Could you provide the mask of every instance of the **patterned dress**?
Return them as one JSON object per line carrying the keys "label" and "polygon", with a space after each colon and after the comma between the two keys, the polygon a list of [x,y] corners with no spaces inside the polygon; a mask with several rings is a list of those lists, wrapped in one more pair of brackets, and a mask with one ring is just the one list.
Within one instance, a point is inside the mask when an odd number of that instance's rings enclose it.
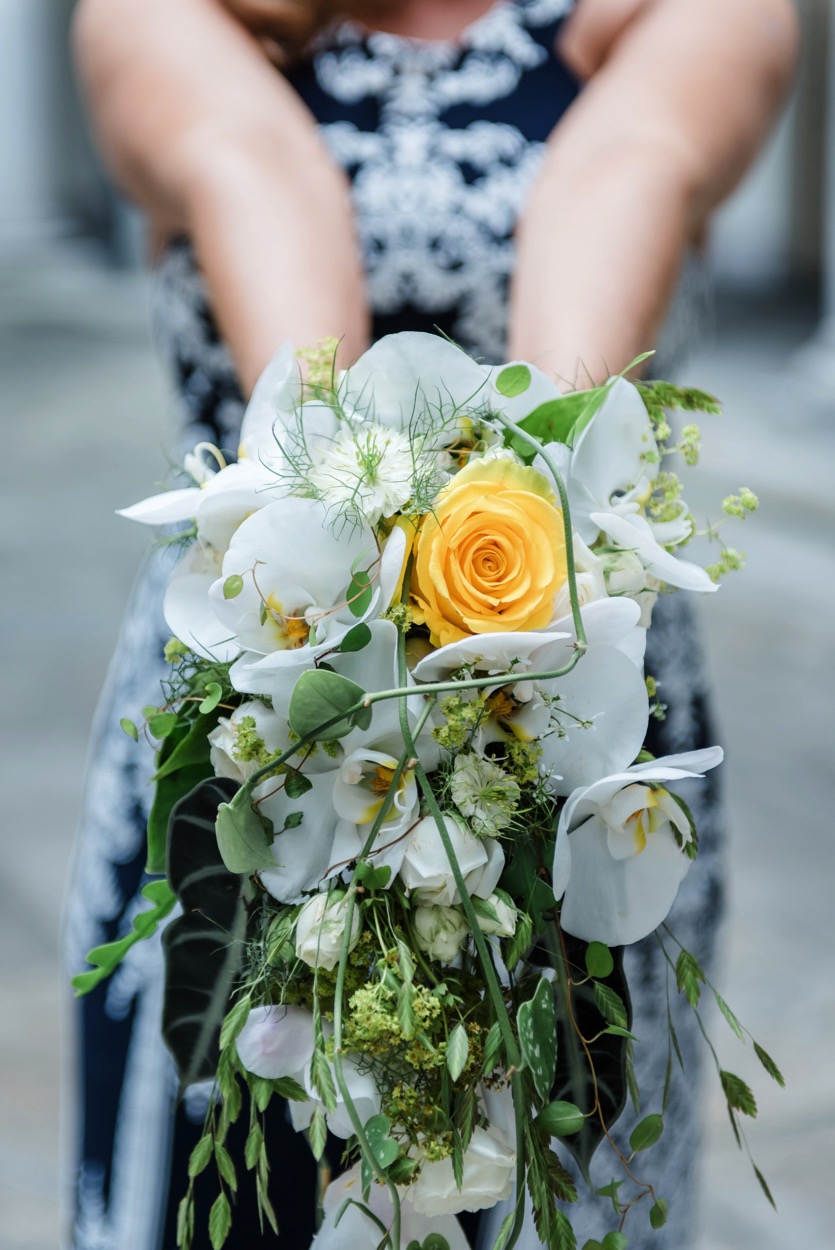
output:
{"label": "patterned dress", "polygon": [[[320,123],[331,153],[351,177],[376,336],[403,329],[439,329],[482,358],[503,358],[514,226],[537,172],[546,138],[581,87],[555,53],[555,38],[572,0],[500,0],[456,42],[419,42],[342,24],[325,36],[289,78]],[[188,1153],[200,1134],[207,1091],[196,1089],[178,1104],[173,1066],[160,1038],[162,963],[158,940],[134,946],[120,970],[79,1006],[76,1193],[72,1250],[175,1250],[175,1206],[185,1190]],[[132,743],[119,729],[119,717],[141,718],[140,708],[158,701],[166,631],[161,614],[162,592],[173,558],[159,551],[148,558],[140,573],[96,719],[83,815],[67,912],[67,964],[75,973],[90,947],[124,933],[142,902],[145,822],[150,798],[151,753]],[[156,320],[159,339],[177,382],[179,441],[189,449],[202,437],[234,449],[243,403],[228,352],[219,338],[191,247],[184,239],[169,246],[156,275]],[[673,1077],[664,1148],[648,1170],[672,1208],[668,1227],[652,1234],[643,1208],[628,1226],[631,1250],[686,1250],[692,1233],[700,1048],[693,1019],[673,995],[673,1011],[687,1075]],[[668,710],[652,745],[658,755],[711,743],[697,641],[683,594],[659,601],[646,661]],[[713,773],[690,795],[701,837],[701,854],[685,882],[670,921],[676,934],[708,963],[720,905],[718,805]],[[667,974],[654,940],[629,948],[628,970],[634,998],[637,1068],[646,1114],[659,1108],[667,1048]],[[278,1107],[270,1125],[274,1197],[284,1250],[306,1250],[312,1235],[315,1175],[310,1155]],[[243,1185],[228,1250],[277,1244],[258,1230],[253,1195]],[[580,1245],[613,1227],[607,1202],[582,1200],[572,1213]],[[203,1229],[214,1192],[204,1176],[196,1250],[209,1246]],[[467,1224],[473,1243],[490,1247],[491,1218]],[[690,332],[687,297],[672,322],[681,338]],[[633,1116],[626,1112],[616,1132],[627,1136]],[[528,1250],[540,1244],[530,1228],[522,1244]],[[601,1163],[600,1184],[611,1179],[611,1163]]]}

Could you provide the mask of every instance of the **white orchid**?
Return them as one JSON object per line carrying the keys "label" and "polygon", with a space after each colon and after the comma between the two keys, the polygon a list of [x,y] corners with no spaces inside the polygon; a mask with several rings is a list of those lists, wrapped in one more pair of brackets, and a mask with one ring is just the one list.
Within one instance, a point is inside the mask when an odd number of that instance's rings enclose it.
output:
{"label": "white orchid", "polygon": [[691,862],[685,848],[691,837],[690,823],[678,803],[659,783],[699,777],[723,761],[722,749],[714,747],[639,764],[578,789],[570,795],[560,815],[553,870],[553,890],[558,900],[562,898],[561,923],[566,931],[585,940],[617,945],[633,943],[648,935],[664,921]]}
{"label": "white orchid", "polygon": [[[217,617],[237,639],[245,654],[230,674],[234,687],[246,693],[268,693],[272,676],[283,667],[304,668],[318,656],[336,647],[357,622],[375,618],[389,606],[401,571],[405,548],[405,534],[396,528],[381,554],[370,527],[358,524],[335,533],[329,526],[323,505],[312,500],[289,497],[277,500],[247,519],[236,532],[223,562],[222,573],[210,590],[210,599]],[[363,611],[355,611],[360,590],[351,591],[352,577],[360,570],[369,584]],[[236,585],[235,595],[229,594],[230,578]]]}

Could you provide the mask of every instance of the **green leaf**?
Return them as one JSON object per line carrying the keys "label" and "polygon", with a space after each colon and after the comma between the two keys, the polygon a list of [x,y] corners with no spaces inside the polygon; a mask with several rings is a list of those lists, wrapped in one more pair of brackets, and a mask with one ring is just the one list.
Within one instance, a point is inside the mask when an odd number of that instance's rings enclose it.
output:
{"label": "green leaf", "polygon": [[223,1022],[220,1035],[220,1048],[224,1049],[237,1038],[249,1018],[251,1010],[251,997],[247,994],[238,1000],[229,1012]]}
{"label": "green leaf", "polygon": [[134,917],[132,930],[121,938],[94,948],[87,956],[87,962],[94,965],[94,969],[78,974],[72,978],[72,985],[78,998],[88,993],[113,972],[122,961],[129,949],[140,941],[153,935],[161,921],[170,914],[177,900],[175,895],[165,880],[147,883],[141,890],[142,896],[153,905],[150,909],[140,912]]}
{"label": "green leaf", "polygon": [[533,927],[531,917],[524,912],[517,912],[517,924],[514,934],[507,942],[505,949],[505,962],[508,969],[513,969],[528,951],[532,943]]}
{"label": "green leaf", "polygon": [[362,860],[357,865],[354,875],[354,879],[361,884],[369,891],[381,890],[387,886],[391,876],[391,868],[387,866],[375,867],[369,860]]}
{"label": "green leaf", "polygon": [[380,1168],[384,1170],[394,1163],[399,1154],[399,1147],[397,1143],[390,1135],[392,1124],[391,1120],[382,1113],[371,1117],[364,1126],[367,1139],[375,1160]]}
{"label": "green leaf", "polygon": [[766,1071],[780,1087],[785,1088],[785,1080],[780,1070],[774,1061],[766,1051],[754,1040],[754,1050],[757,1057]]}
{"label": "green leaf", "polygon": [[339,645],[338,650],[343,653],[350,653],[357,652],[365,648],[372,641],[372,634],[368,625],[361,621],[349,630]]}
{"label": "green leaf", "polygon": [[525,432],[531,434],[544,443],[553,441],[572,444],[601,406],[609,389],[608,384],[591,390],[573,392],[540,405],[518,423]]}
{"label": "green leaf", "polygon": [[463,1024],[459,1022],[452,1031],[447,1042],[446,1053],[446,1066],[453,1083],[458,1080],[465,1068],[469,1055],[469,1041]]}
{"label": "green leaf", "polygon": [[244,584],[242,576],[238,574],[233,574],[226,578],[223,584],[222,591],[224,599],[228,600],[236,598],[241,592]]}
{"label": "green leaf", "polygon": [[209,682],[205,688],[206,693],[205,697],[198,706],[199,714],[206,715],[214,711],[221,699],[223,693],[222,688],[218,682]]}
{"label": "green leaf", "polygon": [[494,385],[500,394],[508,398],[513,398],[527,391],[530,387],[532,379],[530,368],[524,363],[510,364],[502,369],[494,380]]}
{"label": "green leaf", "polygon": [[658,1114],[651,1114],[640,1121],[633,1130],[629,1137],[630,1148],[636,1153],[649,1149],[659,1140],[663,1132],[664,1124],[663,1117]]}
{"label": "green leaf", "polygon": [[559,1101],[547,1104],[539,1113],[535,1122],[552,1137],[564,1137],[572,1135],[582,1130],[585,1122],[585,1117],[581,1109],[572,1103]]}
{"label": "green leaf", "polygon": [[408,1041],[414,1037],[415,1029],[414,994],[413,986],[409,980],[400,986],[397,993],[397,1014],[403,1038]]}
{"label": "green leaf", "polygon": [[756,1177],[768,1201],[774,1210],[777,1210],[776,1203],[764,1176],[758,1167],[752,1161],[752,1166]]}
{"label": "green leaf", "polygon": [[264,1078],[250,1076],[248,1080],[251,1095],[255,1102],[257,1109],[262,1113],[265,1111],[271,1100],[274,1092],[273,1085],[271,1081]]}
{"label": "green leaf", "polygon": [[626,1007],[621,997],[609,987],[597,981],[594,984],[594,999],[600,1013],[609,1024],[624,1029],[628,1029],[628,1019]]}
{"label": "green leaf", "polygon": [[603,1032],[613,1036],[621,1037],[633,1041],[639,1040],[636,1036],[627,1029],[617,1025],[607,1025]]}
{"label": "green leaf", "polygon": [[678,957],[676,965],[676,982],[678,991],[684,993],[690,1005],[694,1008],[698,1005],[701,994],[700,984],[705,981],[704,973],[694,956],[686,950],[682,950]]}
{"label": "green leaf", "polygon": [[728,1106],[752,1118],[756,1118],[757,1112],[756,1100],[750,1088],[741,1078],[726,1070],[722,1070],[719,1075]]}
{"label": "green leaf", "polygon": [[259,1155],[263,1144],[263,1132],[260,1125],[257,1122],[252,1124],[246,1140],[244,1152],[245,1163],[248,1170],[254,1169],[257,1164]]}
{"label": "green leaf", "polygon": [[136,725],[131,719],[124,717],[119,722],[122,730],[135,741],[138,741],[138,730]]}
{"label": "green leaf", "polygon": [[614,969],[614,960],[608,947],[600,942],[591,942],[587,948],[585,955],[585,963],[588,974],[593,978],[607,978]]}
{"label": "green leaf", "polygon": [[148,822],[148,854],[146,871],[150,873],[163,873],[165,866],[166,843],[170,818],[174,805],[192,791],[200,782],[213,776],[208,735],[218,722],[217,712],[191,721],[180,720],[176,730],[163,741],[157,756],[157,770],[153,779],[156,786]]}
{"label": "green leaf", "polygon": [[517,1024],[523,1062],[530,1072],[539,1097],[545,1099],[549,1097],[555,1076],[557,1048],[556,1016],[553,987],[547,979],[541,978],[532,999],[521,1004],[518,1011]]}
{"label": "green leaf", "polygon": [[263,868],[275,868],[277,862],[270,849],[274,835],[272,829],[252,806],[251,790],[243,786],[230,801],[219,805],[213,830],[220,856],[229,872],[237,874],[249,874]]}
{"label": "green leaf", "polygon": [[165,928],[162,941],[165,960],[165,986],[163,1004],[163,1035],[177,1065],[182,1086],[214,1078],[218,1064],[220,1032],[243,957],[246,917],[241,878],[230,873],[222,862],[214,835],[214,819],[219,803],[233,793],[235,784],[225,779],[206,780],[175,806],[170,823],[168,850],[168,878],[182,905],[183,913]]}
{"label": "green leaf", "polygon": [[736,1016],[722,997],[714,990],[714,995],[718,1008],[725,1019],[738,1039],[744,1043],[745,1039],[743,1030]]}
{"label": "green leaf", "polygon": [[667,1202],[662,1198],[657,1198],[655,1203],[650,1211],[650,1220],[651,1226],[654,1230],[658,1230],[666,1224],[668,1218],[669,1206]]}
{"label": "green leaf", "polygon": [[336,1109],[337,1102],[336,1093],[332,1072],[323,1049],[316,1045],[311,1060],[311,1083],[318,1094],[327,1111],[333,1113]]}
{"label": "green leaf", "polygon": [[163,712],[155,715],[150,718],[148,722],[148,728],[152,736],[158,739],[163,739],[169,736],[177,726],[179,718],[177,712]]}
{"label": "green leaf", "polygon": [[490,1075],[499,1064],[502,1053],[502,1042],[501,1031],[498,1021],[494,1021],[489,1030],[484,1045],[484,1055],[482,1073],[486,1076]]}
{"label": "green leaf", "polygon": [[314,1157],[318,1162],[324,1154],[327,1141],[327,1123],[322,1109],[317,1107],[311,1119],[308,1131],[309,1144]]}
{"label": "green leaf", "polygon": [[192,1196],[189,1192],[180,1202],[178,1206],[176,1239],[178,1248],[190,1246],[193,1235],[194,1217],[194,1205]]}
{"label": "green leaf", "polygon": [[[290,700],[289,715],[290,726],[299,737],[313,736],[316,741],[334,741],[346,735],[360,720],[359,712],[347,718],[346,714],[367,698],[366,693],[360,686],[339,674],[319,669],[304,671],[297,681]],[[368,714],[370,723],[371,707],[359,709]]]}
{"label": "green leaf", "polygon": [[286,1100],[302,1102],[307,1101],[309,1096],[304,1088],[296,1081],[292,1078],[288,1076],[275,1079],[271,1084],[275,1093]]}
{"label": "green leaf", "polygon": [[626,1250],[628,1243],[627,1237],[622,1232],[610,1232],[604,1238],[602,1245],[602,1250]]}
{"label": "green leaf", "polygon": [[190,1155],[188,1167],[188,1177],[194,1178],[204,1171],[213,1156],[213,1139],[211,1133],[207,1133],[197,1142]]}
{"label": "green leaf", "polygon": [[215,1158],[220,1175],[233,1192],[237,1192],[237,1177],[234,1165],[228,1152],[224,1146],[217,1140],[214,1146],[214,1152]]}
{"label": "green leaf", "polygon": [[284,789],[286,794],[289,798],[296,799],[301,797],[312,789],[312,783],[309,778],[300,772],[292,772],[287,774]]}
{"label": "green leaf", "polygon": [[449,1243],[445,1237],[437,1233],[430,1233],[424,1240],[422,1250],[450,1250]]}
{"label": "green leaf", "polygon": [[209,1218],[209,1233],[212,1250],[221,1250],[226,1240],[231,1227],[231,1208],[225,1193],[220,1193],[211,1207]]}
{"label": "green leaf", "polygon": [[358,570],[354,572],[347,591],[346,597],[350,611],[356,617],[362,617],[370,607],[373,596],[373,585],[371,577],[367,571]]}

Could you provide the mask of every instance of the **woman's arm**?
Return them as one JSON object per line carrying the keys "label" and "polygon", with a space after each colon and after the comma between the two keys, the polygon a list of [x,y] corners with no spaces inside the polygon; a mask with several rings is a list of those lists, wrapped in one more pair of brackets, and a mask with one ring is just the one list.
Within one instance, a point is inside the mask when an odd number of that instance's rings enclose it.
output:
{"label": "woman's arm", "polygon": [[213,0],[80,0],[74,30],[77,60],[101,150],[118,183],[149,215],[156,231],[189,233],[204,272],[222,334],[230,346],[247,391],[279,344],[289,336],[301,347],[331,334],[343,334],[342,357],[346,363],[366,347],[369,329],[361,263],[355,236],[347,181],[328,156],[308,112],[253,39]]}
{"label": "woman's arm", "polygon": [[711,211],[733,188],[759,148],[788,89],[796,55],[797,25],[791,0],[583,0],[567,27],[560,51],[592,79],[550,138],[543,169],[519,228],[517,266],[511,301],[510,353],[538,362],[560,377],[579,386],[619,369],[655,343],[688,245],[702,237]]}

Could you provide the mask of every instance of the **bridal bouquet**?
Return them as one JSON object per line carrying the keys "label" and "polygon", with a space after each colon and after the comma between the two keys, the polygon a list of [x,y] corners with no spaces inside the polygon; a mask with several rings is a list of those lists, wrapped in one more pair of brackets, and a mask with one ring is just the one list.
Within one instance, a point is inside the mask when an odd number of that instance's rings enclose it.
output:
{"label": "bridal bouquet", "polygon": [[[122,941],[95,950],[75,985],[83,993],[109,972],[128,947],[174,913],[163,932],[168,981],[163,1028],[184,1084],[212,1081],[205,1133],[191,1158],[191,1180],[213,1162],[220,1189],[208,1219],[212,1246],[221,1247],[230,1228],[238,1172],[224,1141],[249,1092],[245,1167],[254,1170],[262,1215],[274,1225],[262,1115],[274,1094],[288,1099],[293,1123],[323,1160],[330,1136],[344,1141],[344,1172],[325,1190],[318,1249],[458,1250],[467,1245],[455,1214],[503,1205],[493,1233],[496,1247],[512,1247],[523,1229],[526,1189],[540,1242],[557,1250],[575,1245],[568,1209],[595,1150],[605,1142],[633,1180],[632,1158],[662,1136],[664,1106],[643,1118],[624,1153],[610,1135],[634,1082],[629,1000],[621,950],[662,926],[699,845],[691,814],[674,785],[720,764],[719,747],[656,759],[643,749],[650,716],[664,714],[642,661],[655,598],[678,588],[708,593],[740,557],[727,547],[709,572],[676,556],[694,533],[694,520],[666,460],[672,451],[697,459],[696,427],[673,437],[665,409],[716,407],[704,393],[614,378],[599,388],[566,395],[530,364],[484,367],[442,338],[405,333],[382,340],[339,376],[326,353],[310,357],[307,383],[288,344],[261,378],[245,416],[236,462],[203,443],[184,461],[189,483],[125,510],[148,525],[190,524],[165,599],[171,669],[161,706],[145,709],[147,734],[160,743],[148,840],[148,907]],[[667,1202],[640,1180],[627,1201],[607,1187],[617,1225],[604,1247],[620,1250],[626,1211],[645,1198],[653,1228],[666,1221]],[[679,988],[696,1008],[705,974],[683,948],[671,960]],[[733,1122],[755,1110],[748,1086],[726,1071],[721,1075]],[[179,1244],[190,1246],[196,1217],[191,1189],[180,1206]],[[757,504],[745,489],[724,507],[741,516]]]}

